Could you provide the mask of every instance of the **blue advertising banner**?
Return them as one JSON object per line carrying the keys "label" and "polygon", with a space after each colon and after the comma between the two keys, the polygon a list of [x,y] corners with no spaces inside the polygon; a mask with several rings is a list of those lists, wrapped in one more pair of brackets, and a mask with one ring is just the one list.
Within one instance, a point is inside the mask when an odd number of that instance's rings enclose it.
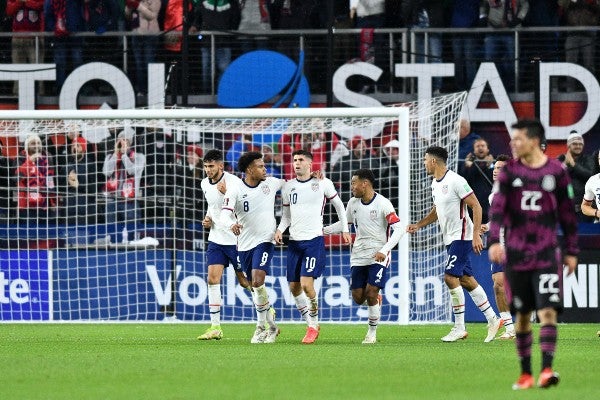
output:
{"label": "blue advertising banner", "polygon": [[41,321],[50,319],[49,278],[48,251],[26,251],[0,251],[0,316],[2,321]]}

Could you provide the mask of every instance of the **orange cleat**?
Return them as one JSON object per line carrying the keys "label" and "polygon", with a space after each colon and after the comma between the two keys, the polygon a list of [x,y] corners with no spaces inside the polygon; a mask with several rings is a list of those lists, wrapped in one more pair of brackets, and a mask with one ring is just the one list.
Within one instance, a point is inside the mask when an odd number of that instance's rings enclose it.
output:
{"label": "orange cleat", "polygon": [[312,327],[308,327],[307,330],[306,334],[302,341],[302,343],[307,344],[311,344],[315,342],[319,335],[319,329],[316,329]]}
{"label": "orange cleat", "polygon": [[558,373],[554,371],[550,368],[546,368],[542,370],[542,371],[538,379],[537,386],[540,388],[548,388],[559,383],[560,378]]}
{"label": "orange cleat", "polygon": [[529,389],[534,387],[534,379],[532,375],[523,373],[519,378],[518,381],[513,384],[512,387],[513,390],[522,390]]}

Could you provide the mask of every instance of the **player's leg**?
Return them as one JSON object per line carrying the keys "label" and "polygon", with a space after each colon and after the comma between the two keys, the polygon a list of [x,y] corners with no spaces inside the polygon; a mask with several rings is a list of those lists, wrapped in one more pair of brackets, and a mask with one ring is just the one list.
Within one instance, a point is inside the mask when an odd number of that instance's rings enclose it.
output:
{"label": "player's leg", "polygon": [[450,294],[454,319],[454,326],[448,335],[444,336],[441,340],[447,342],[452,342],[466,338],[468,334],[465,328],[464,316],[465,312],[465,296],[459,279],[463,274],[463,263],[457,262],[460,254],[456,253],[460,251],[459,241],[454,241],[448,248],[448,258],[445,270],[444,279]]}
{"label": "player's leg", "polygon": [[222,302],[221,285],[221,281],[224,269],[224,265],[228,263],[227,255],[222,246],[209,242],[207,251],[208,275],[208,297],[211,326],[201,335],[197,338],[201,340],[222,339],[223,333],[220,324],[220,315]]}
{"label": "player's leg", "polygon": [[538,387],[545,388],[558,384],[559,380],[559,376],[557,372],[553,371],[552,366],[556,348],[557,336],[557,317],[558,313],[562,308],[562,302],[559,282],[560,278],[557,272],[558,268],[551,268],[534,273],[533,284],[535,285],[537,310],[537,314],[540,325],[539,340],[542,358],[542,366],[540,375],[537,383]]}
{"label": "player's leg", "polygon": [[309,326],[310,322],[309,307],[308,299],[302,288],[300,281],[300,264],[302,260],[302,253],[298,246],[298,242],[296,241],[290,240],[288,244],[286,275],[290,291],[294,297],[295,304],[301,316]]}
{"label": "player's leg", "polygon": [[362,343],[365,344],[371,344],[376,343],[376,334],[379,321],[381,316],[380,289],[384,287],[387,279],[387,267],[375,263],[368,267],[368,281],[365,289],[368,308],[368,331]]}
{"label": "player's leg", "polygon": [[318,295],[314,288],[314,279],[320,277],[325,266],[325,246],[323,237],[319,236],[310,240],[300,242],[300,248],[302,252],[300,267],[300,284],[309,301],[309,309],[310,321],[303,343],[313,343],[319,335],[319,316]]}
{"label": "player's leg", "polygon": [[[273,315],[268,311],[271,307],[265,285],[265,279],[269,271],[274,250],[274,245],[271,243],[262,243],[252,250],[251,261],[252,269],[251,273],[253,290],[252,294],[257,314],[257,327],[250,343],[273,343],[280,332],[273,319]],[[264,329],[268,323],[270,329]]]}
{"label": "player's leg", "polygon": [[504,273],[501,265],[493,263],[492,266],[492,277],[494,293],[496,302],[500,316],[503,322],[503,326],[505,327],[505,332],[498,337],[501,339],[514,339],[515,333],[514,325],[511,312],[506,299],[504,284]]}

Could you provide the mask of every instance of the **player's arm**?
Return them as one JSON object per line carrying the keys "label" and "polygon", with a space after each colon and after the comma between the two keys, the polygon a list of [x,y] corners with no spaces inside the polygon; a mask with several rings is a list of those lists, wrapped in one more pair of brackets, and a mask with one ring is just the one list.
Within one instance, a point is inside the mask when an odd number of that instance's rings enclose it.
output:
{"label": "player's arm", "polygon": [[581,205],[581,210],[584,215],[599,218],[598,215],[599,215],[598,210],[592,207],[592,203],[595,197],[595,194],[592,188],[592,183],[590,179],[586,182],[584,194]]}
{"label": "player's arm", "polygon": [[498,179],[494,184],[493,191],[494,195],[493,200],[490,206],[489,230],[488,245],[489,245],[488,254],[490,261],[498,264],[506,262],[505,261],[506,256],[504,247],[500,243],[500,234],[503,223],[503,219],[506,212],[507,198],[508,191],[510,187],[508,183],[509,182],[509,178],[505,171],[503,169],[499,174]]}
{"label": "player's arm", "polygon": [[393,230],[392,234],[386,243],[375,255],[375,261],[381,262],[384,261],[387,255],[399,242],[406,232],[406,228],[404,227],[396,213],[392,212],[385,217],[389,225]]}
{"label": "player's arm", "polygon": [[226,192],[223,201],[222,209],[218,219],[218,223],[227,228],[231,230],[236,236],[241,233],[242,225],[237,223],[237,219],[235,215],[235,206],[237,199],[237,193],[235,189]]}
{"label": "player's arm", "polygon": [[347,216],[346,215],[346,211],[342,202],[338,195],[330,200],[335,209],[338,216],[339,221],[341,224],[342,234],[345,244],[352,244],[352,238],[349,232]]}
{"label": "player's arm", "polygon": [[[332,234],[341,233],[343,229],[344,226],[340,220],[339,219],[336,223],[326,226],[323,229],[323,233],[326,234]],[[350,222],[351,216],[351,202],[348,202],[346,209],[345,209],[347,224],[348,228],[352,223]]]}
{"label": "player's arm", "polygon": [[212,221],[211,212],[210,208],[209,208],[203,220],[202,219],[202,224],[204,228],[208,228],[207,229],[212,227]]}
{"label": "player's arm", "polygon": [[483,244],[482,239],[480,235],[481,230],[482,210],[481,206],[474,193],[472,193],[465,198],[464,197],[465,204],[472,210],[473,216],[473,249],[476,254],[480,254],[483,249]]}
{"label": "player's arm", "polygon": [[290,226],[291,222],[291,212],[289,204],[283,204],[282,217],[275,233],[275,242],[279,244],[283,244],[283,232]]}
{"label": "player's arm", "polygon": [[406,228],[406,232],[410,233],[412,234],[416,232],[420,229],[432,223],[437,222],[438,218],[435,205],[434,205],[429,213],[427,213],[429,214],[415,224],[409,224]]}

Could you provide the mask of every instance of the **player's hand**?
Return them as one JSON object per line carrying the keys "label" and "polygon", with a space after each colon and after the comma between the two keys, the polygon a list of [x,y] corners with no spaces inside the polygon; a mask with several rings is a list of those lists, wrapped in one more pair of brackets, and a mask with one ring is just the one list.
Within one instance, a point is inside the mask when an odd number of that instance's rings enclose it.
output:
{"label": "player's hand", "polygon": [[226,184],[223,178],[217,185],[217,189],[220,193],[225,194],[226,192]]}
{"label": "player's hand", "polygon": [[212,226],[212,221],[211,217],[207,215],[207,217],[206,215],[202,221],[202,226],[205,228],[211,228]]}
{"label": "player's hand", "polygon": [[488,224],[482,224],[480,228],[480,230],[479,234],[482,235],[486,233],[489,229],[489,228]]}
{"label": "player's hand", "polygon": [[577,264],[578,260],[577,256],[569,255],[565,255],[563,258],[563,262],[566,267],[567,267],[568,271],[566,275],[567,276],[571,275],[575,270],[577,268]]}
{"label": "player's hand", "polygon": [[230,229],[236,236],[240,235],[242,228],[242,226],[243,225],[235,223],[237,224],[233,224]]}
{"label": "player's hand", "polygon": [[284,244],[283,239],[283,235],[281,231],[280,230],[276,230],[275,234],[274,239],[277,244]]}
{"label": "player's hand", "polygon": [[474,234],[473,237],[472,243],[473,251],[477,254],[479,255],[483,249],[483,244],[482,239],[480,235]]}
{"label": "player's hand", "polygon": [[352,244],[352,237],[350,233],[348,232],[343,232],[342,235],[345,244],[348,245]]}
{"label": "player's hand", "polygon": [[505,250],[502,245],[498,243],[494,243],[489,247],[488,252],[488,256],[490,261],[497,264],[501,264],[505,263]]}
{"label": "player's hand", "polygon": [[375,261],[379,262],[383,262],[386,258],[386,255],[380,252],[377,252],[374,257]]}
{"label": "player's hand", "polygon": [[406,228],[406,232],[411,233],[409,234],[414,234],[416,232],[420,229],[417,224],[409,224]]}
{"label": "player's hand", "polygon": [[315,178],[319,180],[320,180],[324,179],[325,175],[324,177],[323,171],[320,170],[316,170],[311,172],[311,177]]}

